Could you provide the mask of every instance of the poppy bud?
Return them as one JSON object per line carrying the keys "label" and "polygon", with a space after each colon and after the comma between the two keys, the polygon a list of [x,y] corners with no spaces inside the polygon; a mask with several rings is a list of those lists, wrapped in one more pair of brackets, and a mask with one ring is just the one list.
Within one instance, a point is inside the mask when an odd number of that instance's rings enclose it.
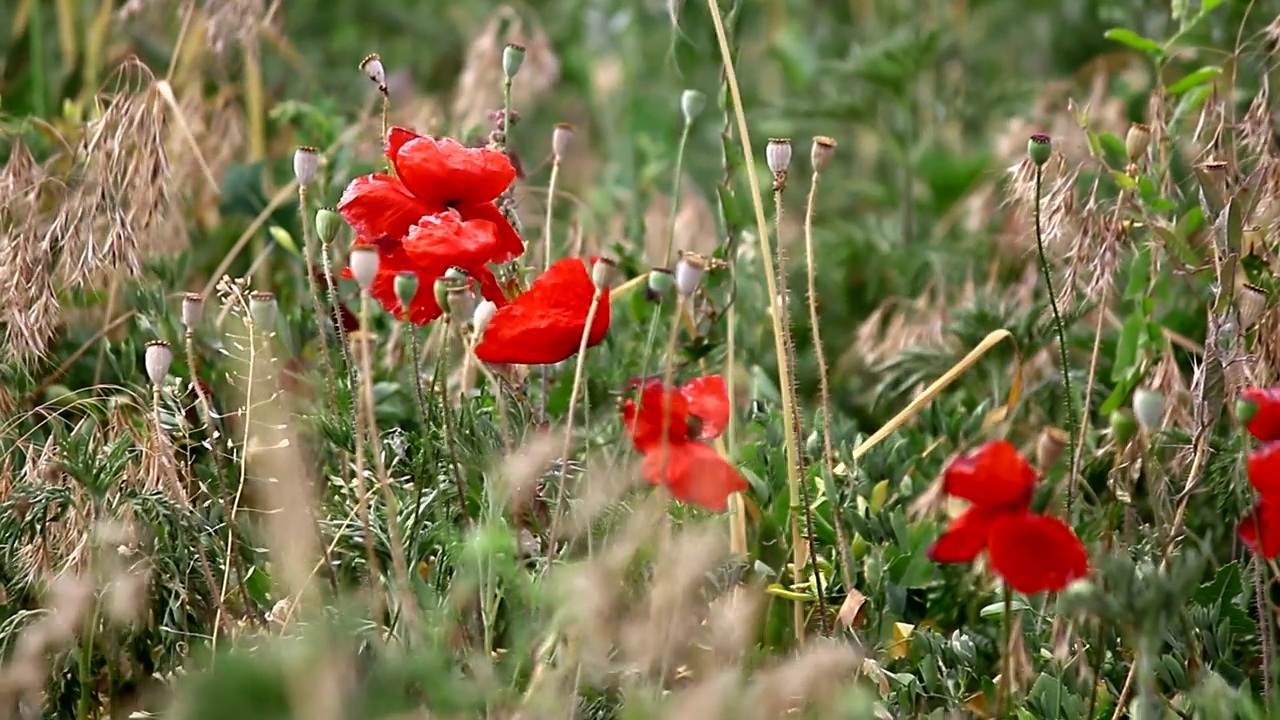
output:
{"label": "poppy bud", "polygon": [[595,287],[599,290],[608,290],[611,286],[613,272],[616,267],[616,261],[610,258],[600,257],[595,260],[591,270],[592,280]]}
{"label": "poppy bud", "polygon": [[1037,466],[1040,471],[1044,472],[1057,463],[1063,454],[1066,447],[1067,434],[1059,428],[1047,427],[1041,433],[1038,439],[1036,447]]}
{"label": "poppy bud", "polygon": [[1259,406],[1257,402],[1251,399],[1242,398],[1238,398],[1235,403],[1234,411],[1237,423],[1243,426],[1247,426],[1256,416],[1259,410]]}
{"label": "poppy bud", "polygon": [[787,171],[792,157],[792,148],[791,141],[786,138],[770,138],[766,147],[766,159],[769,170],[776,176]]}
{"label": "poppy bud", "polygon": [[379,254],[376,248],[370,245],[357,245],[352,247],[349,254],[348,263],[356,280],[362,291],[369,291],[379,269]]}
{"label": "poppy bud", "polygon": [[1151,432],[1159,429],[1163,418],[1165,406],[1165,398],[1161,393],[1145,388],[1140,388],[1135,391],[1133,398],[1133,411],[1139,425],[1145,431]]}
{"label": "poppy bud", "polygon": [[687,297],[691,295],[697,290],[706,268],[706,261],[702,256],[692,252],[682,252],[675,268],[675,285],[678,292],[683,296]]}
{"label": "poppy bud", "polygon": [[419,279],[417,273],[410,271],[402,271],[396,274],[394,281],[394,291],[401,307],[407,309],[411,306],[419,285]]}
{"label": "poppy bud", "polygon": [[1117,443],[1122,446],[1127,445],[1136,433],[1137,429],[1137,424],[1131,412],[1121,409],[1112,412],[1110,419],[1110,425],[1113,437]]}
{"label": "poppy bud", "polygon": [[518,73],[522,65],[526,51],[525,47],[517,44],[507,44],[503,51],[502,62],[504,76],[507,82],[512,81]]}
{"label": "poppy bud", "polygon": [[331,209],[327,208],[322,208],[316,212],[315,220],[315,224],[318,237],[324,245],[330,244],[336,237],[341,227],[343,221],[340,215]]}
{"label": "poppy bud", "polygon": [[650,297],[655,300],[660,299],[669,295],[675,286],[675,279],[670,269],[666,268],[652,268],[648,274],[647,279],[647,285]]}
{"label": "poppy bud", "polygon": [[385,69],[378,55],[375,53],[365,57],[360,64],[360,68],[364,71],[368,78],[378,86],[379,91],[385,94],[387,90]]}
{"label": "poppy bud", "polygon": [[319,165],[319,150],[309,146],[300,146],[295,149],[293,160],[293,167],[296,179],[301,186],[308,186],[315,181]]}
{"label": "poppy bud", "polygon": [[198,293],[187,293],[184,297],[181,311],[184,327],[189,331],[194,331],[199,324],[202,317],[203,307],[203,297]]}
{"label": "poppy bud", "polygon": [[488,300],[484,300],[476,305],[472,317],[472,324],[474,332],[478,335],[483,332],[497,311],[497,307],[495,303]]}
{"label": "poppy bud", "polygon": [[277,302],[274,293],[267,291],[256,291],[250,294],[249,308],[253,322],[260,328],[269,329],[275,324],[277,309]]}
{"label": "poppy bud", "polygon": [[684,121],[686,125],[691,125],[701,113],[705,106],[705,95],[697,90],[689,89],[685,89],[681,96],[681,109]]}
{"label": "poppy bud", "polygon": [[168,344],[161,340],[154,340],[147,343],[144,356],[144,365],[151,383],[155,386],[161,385],[167,375],[173,359],[173,354]]}
{"label": "poppy bud", "polygon": [[1151,133],[1149,126],[1141,123],[1134,123],[1129,128],[1126,134],[1125,141],[1126,154],[1130,163],[1134,163],[1145,155],[1149,145]]}
{"label": "poppy bud", "polygon": [[434,298],[439,308],[446,313],[450,312],[449,299],[449,293],[457,285],[446,277],[441,277],[436,279],[433,285],[433,290]]}
{"label": "poppy bud", "polygon": [[1049,135],[1039,133],[1031,136],[1028,142],[1027,151],[1028,155],[1037,167],[1043,166],[1048,160],[1052,153],[1052,141]]}
{"label": "poppy bud", "polygon": [[567,151],[570,142],[573,138],[574,133],[574,129],[572,125],[565,123],[561,123],[556,125],[553,131],[552,142],[552,150],[554,162],[558,163],[562,161]]}
{"label": "poppy bud", "polygon": [[817,173],[821,171],[829,161],[833,157],[837,143],[834,139],[824,136],[814,136],[811,151],[811,164],[814,172]]}

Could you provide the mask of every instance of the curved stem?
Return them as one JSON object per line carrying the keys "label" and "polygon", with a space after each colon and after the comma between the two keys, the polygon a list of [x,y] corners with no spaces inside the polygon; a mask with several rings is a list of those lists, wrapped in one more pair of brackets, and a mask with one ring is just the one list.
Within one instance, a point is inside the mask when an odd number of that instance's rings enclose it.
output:
{"label": "curved stem", "polygon": [[[298,190],[299,211],[304,243],[304,265],[308,280],[309,293],[311,298],[320,348],[321,363],[325,378],[333,378],[328,341],[328,335],[324,326],[324,316],[323,303],[313,269],[312,261],[315,244],[308,217],[307,187],[299,183]],[[332,410],[337,404],[332,392],[327,392],[326,397]]]}
{"label": "curved stem", "polygon": [[[1074,459],[1078,423],[1075,416],[1074,401],[1070,377],[1064,326],[1053,287],[1051,273],[1044,246],[1041,217],[1042,169],[1037,164],[1035,175],[1035,189],[1034,222],[1040,266],[1045,283],[1053,315],[1059,347],[1059,357],[1064,387],[1064,397],[1067,419],[1070,429],[1068,436],[1068,456]],[[1067,511],[1069,515],[1074,495],[1074,480],[1068,477]]]}

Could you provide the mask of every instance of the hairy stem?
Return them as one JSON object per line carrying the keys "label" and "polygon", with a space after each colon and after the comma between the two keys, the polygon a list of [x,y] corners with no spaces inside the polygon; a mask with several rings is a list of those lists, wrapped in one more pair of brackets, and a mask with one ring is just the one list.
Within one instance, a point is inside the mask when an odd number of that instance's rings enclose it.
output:
{"label": "hairy stem", "polygon": [[[308,216],[307,187],[299,183],[298,191],[299,210],[304,242],[304,262],[319,341],[322,370],[326,379],[333,377],[327,333],[325,327],[325,313],[323,309],[324,304],[313,269],[313,258],[315,254],[315,241]],[[331,410],[337,407],[336,398],[328,391],[326,395]]]}
{"label": "hairy stem", "polygon": [[[1046,286],[1055,326],[1059,348],[1059,357],[1064,387],[1064,398],[1067,421],[1069,426],[1068,443],[1068,456],[1074,458],[1076,454],[1076,435],[1079,430],[1079,424],[1075,414],[1074,399],[1071,385],[1064,326],[1052,282],[1052,275],[1045,251],[1041,219],[1042,169],[1037,164],[1035,175],[1034,221],[1040,267]],[[1069,515],[1074,495],[1074,480],[1068,477],[1067,511]]]}

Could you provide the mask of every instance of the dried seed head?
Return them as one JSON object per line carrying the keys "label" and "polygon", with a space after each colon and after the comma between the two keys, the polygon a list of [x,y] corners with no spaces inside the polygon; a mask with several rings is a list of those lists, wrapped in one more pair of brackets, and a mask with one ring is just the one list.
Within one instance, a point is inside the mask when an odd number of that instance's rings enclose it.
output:
{"label": "dried seed head", "polygon": [[681,252],[680,256],[675,269],[675,285],[678,292],[685,297],[691,296],[697,289],[706,269],[706,259],[697,253],[689,252]]}
{"label": "dried seed head", "polygon": [[818,173],[823,169],[833,156],[838,143],[832,138],[825,136],[814,136],[811,151],[811,163],[814,173]]}
{"label": "dried seed head", "polygon": [[485,300],[476,305],[472,315],[472,324],[474,332],[477,334],[483,333],[489,322],[495,314],[497,310],[497,306],[493,301]]}
{"label": "dried seed head", "polygon": [[553,131],[552,142],[552,152],[554,162],[559,163],[563,160],[567,151],[569,144],[573,140],[574,130],[572,125],[565,123],[561,123],[556,125]]}
{"label": "dried seed head", "polygon": [[654,300],[658,300],[667,296],[671,293],[675,286],[675,279],[671,270],[667,268],[652,268],[647,277],[647,286],[650,299]]}
{"label": "dried seed head", "polygon": [[770,138],[766,147],[766,159],[769,170],[776,176],[786,173],[792,158],[792,146],[789,138]]}
{"label": "dried seed head", "polygon": [[1037,441],[1036,452],[1038,469],[1043,473],[1053,466],[1062,456],[1066,447],[1067,435],[1063,430],[1053,427],[1046,427],[1041,433]]}
{"label": "dried seed head", "polygon": [[1049,159],[1052,154],[1052,141],[1049,135],[1038,133],[1031,136],[1028,141],[1027,152],[1030,158],[1037,167],[1043,166]]}
{"label": "dried seed head", "polygon": [[1149,146],[1151,137],[1151,129],[1147,124],[1135,123],[1129,127],[1125,137],[1125,145],[1127,157],[1130,163],[1136,163],[1140,158],[1144,157]]}
{"label": "dried seed head", "polygon": [[379,253],[373,245],[356,245],[351,248],[349,255],[348,263],[357,282],[362,291],[369,291],[377,274],[379,266]]}
{"label": "dried seed head", "polygon": [[419,278],[416,272],[410,271],[400,271],[394,279],[394,292],[407,320],[409,311],[419,286]]}
{"label": "dried seed head", "polygon": [[705,106],[705,95],[697,90],[689,89],[685,89],[681,96],[681,109],[685,125],[692,125],[703,110]]}
{"label": "dried seed head", "polygon": [[267,291],[255,291],[250,294],[250,301],[249,306],[252,319],[256,326],[266,332],[274,326],[277,315],[277,301],[274,293]]}
{"label": "dried seed head", "polygon": [[592,266],[591,273],[593,283],[598,290],[607,290],[611,287],[613,275],[617,265],[616,261],[608,257],[598,257]]}
{"label": "dried seed head", "polygon": [[1163,394],[1147,388],[1140,388],[1135,391],[1133,398],[1133,413],[1140,427],[1145,431],[1150,432],[1158,430],[1162,424],[1165,407],[1165,398]]}
{"label": "dried seed head", "polygon": [[328,208],[322,208],[316,212],[315,223],[317,234],[322,244],[329,245],[336,237],[341,228],[343,221],[342,217],[332,209]]}
{"label": "dried seed head", "polygon": [[315,181],[319,166],[319,152],[317,148],[306,146],[300,146],[294,150],[293,165],[296,180],[302,186],[308,186]]}
{"label": "dried seed head", "polygon": [[173,358],[173,354],[168,344],[161,340],[154,340],[147,343],[144,356],[144,365],[149,378],[154,387],[162,384],[169,371]]}
{"label": "dried seed head", "polygon": [[507,44],[503,50],[502,63],[504,76],[507,82],[512,81],[518,73],[524,61],[526,50],[524,46],[516,44]]}
{"label": "dried seed head", "polygon": [[1267,297],[1264,289],[1246,282],[1239,285],[1236,289],[1234,297],[1241,324],[1246,330],[1253,327],[1261,318],[1266,309],[1267,303]]}
{"label": "dried seed head", "polygon": [[197,328],[201,320],[203,311],[204,303],[203,297],[198,293],[187,293],[184,297],[182,305],[182,321],[187,331],[192,332]]}
{"label": "dried seed head", "polygon": [[386,76],[385,69],[378,54],[374,53],[366,56],[360,64],[360,68],[364,71],[368,78],[378,86],[379,91],[385,94],[387,93]]}

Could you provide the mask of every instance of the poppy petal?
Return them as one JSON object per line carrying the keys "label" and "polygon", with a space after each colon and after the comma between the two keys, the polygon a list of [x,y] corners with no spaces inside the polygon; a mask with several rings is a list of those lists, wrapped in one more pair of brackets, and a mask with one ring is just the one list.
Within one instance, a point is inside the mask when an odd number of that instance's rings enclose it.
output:
{"label": "poppy petal", "polygon": [[[552,264],[549,270],[537,278],[528,290],[497,311],[488,324],[475,351],[480,360],[493,364],[553,364],[573,356],[578,352],[595,292],[594,285],[581,258],[566,258]],[[610,303],[606,290],[598,303],[588,336],[587,347],[597,346],[607,334],[610,320]]]}
{"label": "poppy petal", "polygon": [[1257,407],[1256,413],[1247,426],[1248,431],[1261,441],[1266,442],[1274,440],[1280,440],[1280,386],[1270,388],[1249,388],[1241,393],[1241,399],[1254,402]]}
{"label": "poppy petal", "polygon": [[681,386],[680,393],[687,401],[688,413],[697,417],[701,422],[699,439],[708,440],[720,436],[728,425],[730,417],[730,404],[726,383],[721,375],[709,375],[692,379]]}
{"label": "poppy petal", "polygon": [[482,202],[480,203],[453,206],[465,220],[485,220],[491,222],[494,226],[497,237],[497,248],[491,261],[498,264],[509,262],[521,256],[525,250],[524,244],[507,218],[502,213],[493,202]]}
{"label": "poppy petal", "polygon": [[423,202],[433,205],[469,205],[492,201],[510,186],[515,177],[515,170],[507,156],[502,152],[486,148],[469,148],[451,138],[436,138],[417,134],[403,128],[392,128],[388,133],[386,144],[387,153],[404,185]]}
{"label": "poppy petal", "polygon": [[959,516],[952,520],[947,529],[929,549],[928,554],[931,560],[944,563],[971,563],[986,546],[991,526],[999,511],[979,506],[972,506]]}
{"label": "poppy petal", "polygon": [[407,257],[428,275],[443,275],[451,267],[458,267],[469,274],[485,266],[492,258],[497,248],[497,240],[493,223],[481,220],[463,221],[454,212],[446,211],[421,218],[408,232],[403,244]]}
{"label": "poppy petal", "polygon": [[1026,595],[1046,591],[1060,591],[1071,581],[1085,576],[1088,571],[1088,561],[1084,546],[1071,528],[1058,519],[1043,515],[1024,513],[1002,513],[992,523],[987,549],[992,568],[1013,589]]}
{"label": "poppy petal", "polygon": [[[689,411],[686,398],[682,394],[664,390],[661,380],[644,384],[637,402],[629,399],[623,403],[623,418],[637,450],[646,454],[661,445],[664,438],[668,438],[670,443],[682,442],[688,439],[689,429],[688,421]],[[664,424],[664,417],[670,417]]]}
{"label": "poppy petal", "polygon": [[973,452],[956,458],[945,470],[943,489],[947,494],[968,500],[974,504],[992,507],[1027,507],[1036,478],[1035,470],[1013,445],[1004,440],[994,440],[983,445]]}
{"label": "poppy petal", "polygon": [[396,177],[383,174],[371,174],[353,179],[347,186],[337,206],[337,211],[356,232],[358,236],[403,238],[412,226],[424,216],[444,210],[444,205],[432,206],[415,197]]}
{"label": "poppy petal", "polygon": [[680,442],[666,446],[667,450],[658,449],[645,454],[641,467],[644,476],[651,484],[664,484],[677,500],[702,507],[713,512],[724,512],[727,508],[727,499],[732,493],[745,491],[748,486],[742,475],[713,448],[701,442]]}
{"label": "poppy petal", "polygon": [[1237,526],[1237,534],[1250,549],[1268,559],[1276,557],[1280,552],[1280,502],[1263,498],[1255,507],[1253,511],[1241,519]]}
{"label": "poppy petal", "polygon": [[1247,468],[1249,483],[1265,498],[1280,498],[1280,441],[1270,441],[1252,451],[1249,455]]}

